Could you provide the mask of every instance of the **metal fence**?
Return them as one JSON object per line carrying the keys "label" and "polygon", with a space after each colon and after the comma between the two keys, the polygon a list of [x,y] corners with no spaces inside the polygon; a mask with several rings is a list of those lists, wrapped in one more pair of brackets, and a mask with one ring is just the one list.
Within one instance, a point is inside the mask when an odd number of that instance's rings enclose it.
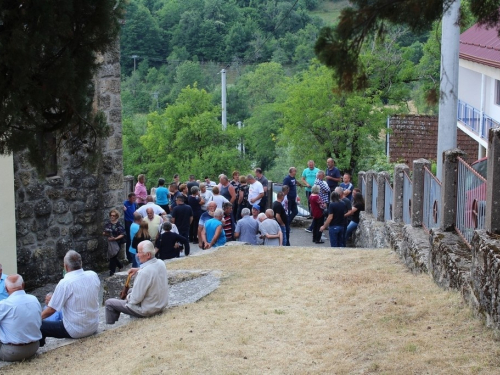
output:
{"label": "metal fence", "polygon": [[406,224],[411,224],[411,203],[413,191],[411,178],[408,176],[406,172],[404,173],[403,186],[403,222]]}
{"label": "metal fence", "polygon": [[471,167],[462,159],[458,158],[457,202],[456,231],[464,240],[469,247],[474,233],[474,229],[484,229],[486,210],[486,180]]}
{"label": "metal fence", "polygon": [[458,120],[481,137],[481,138],[486,139],[490,128],[494,128],[500,126],[500,124],[492,119],[492,118],[485,114],[481,115],[481,111],[463,101],[459,100],[458,103],[458,109],[457,116]]}
{"label": "metal fence", "polygon": [[372,181],[373,181],[372,186],[373,186],[372,191],[372,213],[375,218],[379,217],[378,216],[377,205],[378,191],[378,187],[376,175],[374,175]]}
{"label": "metal fence", "polygon": [[432,173],[427,167],[424,167],[424,193],[423,216],[423,224],[424,228],[428,230],[434,228],[438,228],[440,223],[441,211],[441,188],[442,184]]}
{"label": "metal fence", "polygon": [[389,180],[386,177],[385,182],[385,189],[384,194],[385,198],[384,211],[384,220],[391,220],[393,219],[392,212],[393,193],[393,189]]}

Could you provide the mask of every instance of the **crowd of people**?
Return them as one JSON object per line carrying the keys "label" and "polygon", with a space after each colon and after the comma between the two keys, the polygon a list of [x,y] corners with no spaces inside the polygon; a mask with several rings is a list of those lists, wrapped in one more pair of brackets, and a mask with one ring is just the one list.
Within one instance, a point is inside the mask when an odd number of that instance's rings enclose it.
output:
{"label": "crowd of people", "polygon": [[[254,174],[240,175],[239,171],[234,171],[230,178],[224,174],[218,175],[218,185],[208,177],[198,180],[192,174],[184,184],[180,180],[179,174],[175,174],[167,189],[165,178],[160,178],[156,187],[151,188],[150,195],[145,187],[145,175],[140,174],[134,192],[130,193],[123,206],[125,226],[116,231],[113,217],[115,211],[110,212],[110,221],[106,224],[105,231],[111,231],[110,241],[126,242],[127,257],[135,266],[139,266],[135,244],[139,240],[149,239],[155,244],[156,256],[160,259],[179,257],[183,251],[186,256],[190,253],[189,243],[196,244],[204,250],[223,245],[228,241],[239,241],[251,244],[290,246],[290,225],[298,213],[298,202],[297,187],[302,185],[305,189],[309,212],[313,222],[305,231],[312,233],[312,242],[324,244],[325,232],[329,233],[331,247],[345,247],[359,223],[359,212],[364,210],[363,198],[359,190],[354,188],[349,173],[341,174],[333,159],[328,158],[325,170],[316,169],[314,161],[310,159],[299,180],[296,167],[291,167],[274,202],[267,203],[269,182],[259,167],[254,170]],[[110,252],[110,275],[122,265],[111,256],[115,253]],[[149,235],[145,237],[144,230],[138,231],[140,225],[147,226]]]}
{"label": "crowd of people", "polygon": [[[128,272],[129,277],[135,277],[133,286],[123,298],[110,298],[105,303],[106,324],[114,324],[123,313],[136,317],[148,317],[161,312],[168,304],[168,276],[163,260],[179,257],[182,252],[188,257],[191,243],[196,244],[203,250],[222,246],[228,241],[239,241],[254,245],[277,246],[290,246],[290,224],[298,213],[297,185],[305,187],[309,211],[313,220],[310,227],[304,230],[312,233],[312,242],[323,243],[322,234],[328,228],[331,247],[344,247],[356,229],[364,206],[363,195],[351,183],[349,174],[341,175],[332,158],[328,159],[326,170],[319,170],[311,159],[298,182],[296,167],[291,167],[274,202],[267,204],[268,180],[258,167],[253,175],[240,176],[238,171],[233,172],[231,180],[225,175],[219,175],[219,185],[206,178],[198,182],[192,174],[186,183],[180,183],[177,173],[167,188],[164,179],[160,178],[157,187],[147,194],[145,175],[139,175],[135,191],[128,194],[128,198],[123,204],[124,226],[120,220],[120,210],[111,209],[102,234],[107,238],[110,276],[124,266],[117,257],[122,244],[126,244],[126,254],[133,267]],[[79,338],[91,335],[98,330],[100,280],[95,272],[82,270],[82,255],[71,249],[64,257],[64,276],[53,292],[47,295],[43,310],[36,297],[25,293],[22,275],[4,275],[0,263],[0,361],[19,361],[33,356],[40,346],[44,346],[46,337],[65,338]]]}

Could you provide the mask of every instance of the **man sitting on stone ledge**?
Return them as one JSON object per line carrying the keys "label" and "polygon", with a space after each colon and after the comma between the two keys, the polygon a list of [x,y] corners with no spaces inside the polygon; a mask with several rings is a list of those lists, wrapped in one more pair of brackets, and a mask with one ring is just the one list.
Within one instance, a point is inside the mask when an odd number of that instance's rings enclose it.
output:
{"label": "man sitting on stone ledge", "polygon": [[73,250],[69,250],[64,257],[64,266],[66,273],[63,279],[59,282],[47,307],[41,314],[42,319],[46,319],[57,311],[61,311],[63,316],[63,321],[51,321],[43,320],[41,328],[42,338],[40,341],[40,346],[45,346],[45,337],[66,338],[80,338],[88,336],[96,332],[98,328],[99,318],[99,301],[100,281],[96,273],[92,271],[84,271],[82,268],[82,262],[81,255]]}
{"label": "man sitting on stone ledge", "polygon": [[8,276],[5,281],[6,287],[9,297],[0,302],[0,360],[7,361],[19,361],[33,356],[39,348],[39,341],[42,336],[40,331],[41,321],[41,307],[36,297],[25,293],[23,278],[18,274]]}
{"label": "man sitting on stone ledge", "polygon": [[138,256],[141,263],[140,268],[133,268],[129,270],[129,274],[136,275],[133,286],[130,290],[125,300],[113,298],[108,299],[105,303],[106,324],[113,324],[118,321],[121,312],[136,317],[148,317],[160,313],[168,304],[168,280],[166,267],[163,261],[155,258],[155,249],[152,241],[142,241],[138,246]]}

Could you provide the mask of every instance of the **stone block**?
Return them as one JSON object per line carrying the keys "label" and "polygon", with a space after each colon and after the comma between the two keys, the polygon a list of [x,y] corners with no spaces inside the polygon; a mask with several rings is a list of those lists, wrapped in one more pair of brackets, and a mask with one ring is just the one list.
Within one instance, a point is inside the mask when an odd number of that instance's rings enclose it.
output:
{"label": "stone block", "polygon": [[100,94],[98,100],[98,104],[100,109],[103,110],[109,109],[111,106],[111,98],[109,94]]}
{"label": "stone block", "polygon": [[70,232],[74,237],[82,234],[83,228],[83,227],[84,226],[76,224],[78,225],[71,226],[69,229]]}
{"label": "stone block", "polygon": [[99,200],[96,194],[94,193],[87,195],[87,199],[85,205],[85,210],[92,210],[92,211],[96,210],[99,206]]}
{"label": "stone block", "polygon": [[62,193],[63,192],[59,189],[53,188],[48,188],[45,192],[46,196],[51,200],[55,200],[60,198]]}
{"label": "stone block", "polygon": [[25,188],[27,199],[32,200],[41,199],[45,197],[45,186],[38,182],[36,182],[29,185]]}
{"label": "stone block", "polygon": [[30,245],[36,243],[36,238],[34,234],[32,233],[29,234],[23,237],[20,241],[21,244],[24,245]]}
{"label": "stone block", "polygon": [[58,238],[60,235],[60,228],[56,226],[52,226],[54,227],[49,228],[49,236],[54,238]]}
{"label": "stone block", "polygon": [[65,213],[69,211],[69,205],[66,201],[62,200],[58,200],[53,206],[53,212],[58,214],[62,214]]}
{"label": "stone block", "polygon": [[28,171],[20,171],[17,175],[20,181],[23,186],[28,186],[31,182],[31,173]]}
{"label": "stone block", "polygon": [[34,216],[34,203],[32,202],[25,202],[17,205],[17,211],[18,219],[29,218]]}
{"label": "stone block", "polygon": [[51,186],[59,186],[63,185],[64,181],[63,180],[60,176],[54,176],[50,177],[47,177],[46,179],[47,183]]}
{"label": "stone block", "polygon": [[38,216],[42,216],[49,215],[52,211],[52,205],[50,200],[46,199],[42,199],[38,201],[37,201],[34,206],[35,215]]}
{"label": "stone block", "polygon": [[61,238],[57,241],[56,246],[56,252],[57,256],[63,258],[67,252],[68,251],[72,249],[72,243],[71,239],[67,238]]}
{"label": "stone block", "polygon": [[66,199],[67,200],[73,200],[78,199],[78,190],[74,188],[67,188],[62,191],[62,198]]}
{"label": "stone block", "polygon": [[87,189],[97,187],[97,178],[96,178],[92,176],[90,177],[84,178],[82,181],[82,187],[87,188]]}
{"label": "stone block", "polygon": [[84,210],[85,208],[85,203],[81,202],[75,202],[70,205],[70,211],[73,213],[78,213]]}
{"label": "stone block", "polygon": [[356,230],[354,242],[356,247],[371,248],[387,248],[388,244],[385,235],[385,230],[384,223],[376,221],[373,216],[364,212],[360,212],[360,222]]}
{"label": "stone block", "polygon": [[26,235],[31,232],[29,223],[25,221],[16,221],[16,237],[18,238]]}
{"label": "stone block", "polygon": [[431,246],[429,256],[429,271],[435,282],[440,286],[446,289],[450,288],[460,291],[467,301],[471,293],[470,274],[472,259],[471,251],[458,235],[452,232],[446,232],[436,229],[431,229],[430,234]]}
{"label": "stone block", "polygon": [[488,234],[485,230],[477,230],[471,242],[472,250],[471,280],[472,290],[471,298],[469,301],[475,312],[483,317],[489,327],[500,329],[500,236]]}
{"label": "stone block", "polygon": [[87,241],[87,250],[90,251],[96,250],[98,247],[98,240],[94,239]]}
{"label": "stone block", "polygon": [[109,138],[108,139],[107,146],[107,150],[117,150],[122,148],[122,141],[121,137],[117,136],[113,136]]}
{"label": "stone block", "polygon": [[55,215],[55,220],[58,224],[67,225],[73,223],[73,214],[70,212],[63,214]]}
{"label": "stone block", "polygon": [[414,273],[428,273],[428,264],[430,249],[429,235],[421,228],[417,228],[410,225],[403,225],[403,240],[401,244],[401,256],[408,268]]}
{"label": "stone block", "polygon": [[123,188],[123,175],[120,173],[114,173],[109,177],[107,186],[109,190],[119,190]]}

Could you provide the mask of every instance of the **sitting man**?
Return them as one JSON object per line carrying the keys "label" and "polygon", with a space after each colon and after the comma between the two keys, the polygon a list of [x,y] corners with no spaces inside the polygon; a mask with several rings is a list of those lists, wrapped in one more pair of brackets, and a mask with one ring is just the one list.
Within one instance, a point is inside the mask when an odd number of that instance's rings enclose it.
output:
{"label": "sitting man", "polygon": [[40,346],[45,346],[45,337],[66,338],[80,338],[88,336],[96,332],[98,328],[99,318],[99,301],[100,281],[97,275],[94,271],[84,271],[82,268],[82,262],[81,255],[77,252],[73,250],[69,250],[64,257],[64,266],[66,273],[64,277],[58,284],[47,307],[41,314],[42,319],[46,319],[58,311],[62,311],[63,321],[55,321],[43,320],[41,328],[42,338],[40,341]]}
{"label": "sitting man", "polygon": [[33,356],[39,348],[39,341],[42,336],[40,329],[42,323],[41,318],[41,306],[36,297],[25,293],[23,278],[17,274],[6,277],[5,284],[9,297],[0,302],[0,360],[7,361],[19,361]]}
{"label": "sitting man", "polygon": [[163,260],[175,258],[180,258],[180,251],[181,247],[177,245],[180,243],[184,246],[184,250],[188,253],[190,252],[190,245],[188,239],[172,231],[172,224],[168,221],[164,223],[162,228],[163,230],[162,234],[157,237],[156,241],[155,246],[158,250],[157,254],[159,259]]}
{"label": "sitting man", "polygon": [[141,263],[140,268],[133,268],[129,270],[129,274],[136,275],[133,287],[129,291],[125,300],[113,298],[106,300],[105,306],[106,324],[113,324],[118,321],[121,312],[136,317],[148,317],[160,313],[168,304],[168,279],[166,267],[163,261],[155,258],[155,249],[152,241],[142,241],[138,246],[138,256]]}
{"label": "sitting man", "polygon": [[[278,223],[274,218],[274,211],[271,209],[267,209],[265,213],[265,217],[260,220],[259,228],[261,236],[264,240],[264,246],[282,246],[282,242],[283,238],[281,229]],[[258,215],[261,217],[261,214]]]}
{"label": "sitting man", "polygon": [[250,210],[247,208],[242,208],[241,213],[242,217],[237,223],[235,231],[234,236],[237,239],[241,242],[246,242],[252,245],[257,245],[257,233],[259,229],[259,223],[250,216]]}

